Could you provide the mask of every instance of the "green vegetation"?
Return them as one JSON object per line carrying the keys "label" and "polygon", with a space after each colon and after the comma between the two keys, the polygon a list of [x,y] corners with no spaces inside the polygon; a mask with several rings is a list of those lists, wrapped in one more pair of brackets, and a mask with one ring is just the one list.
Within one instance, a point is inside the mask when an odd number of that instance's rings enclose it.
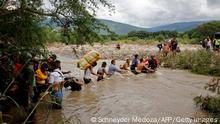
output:
{"label": "green vegetation", "polygon": [[209,113],[210,118],[215,118],[215,121],[213,121],[213,124],[219,124],[220,118],[219,119],[220,111],[220,96],[218,95],[216,96],[208,96],[202,97],[204,96],[198,96],[194,98],[194,100],[195,104],[201,108],[201,109],[210,113],[210,115]]}
{"label": "green vegetation", "polygon": [[177,37],[178,42],[184,44],[199,44],[201,43],[199,42],[208,36],[210,36],[212,39],[215,33],[220,31],[220,22],[214,21],[216,22],[212,22],[206,23],[194,29],[192,29],[183,33],[180,33],[176,31],[160,31],[156,32],[138,31],[132,31],[128,33],[125,35],[119,35],[115,34],[107,35],[103,35],[104,42],[116,41],[117,42],[121,43],[122,41],[126,43],[134,43],[139,44],[137,43],[146,44],[152,44],[152,41],[154,41],[154,43],[162,43],[167,40],[174,37]]}
{"label": "green vegetation", "polygon": [[180,32],[182,33],[190,30],[194,28],[198,27],[198,26],[208,22],[209,21],[199,21],[183,22],[175,23],[171,24],[163,25],[155,27],[147,28],[138,27],[131,25],[118,22],[110,21],[112,20],[108,20],[98,19],[102,22],[108,26],[111,30],[117,34],[121,35],[125,35],[130,32],[133,31],[146,31],[150,32],[167,31],[175,31]]}
{"label": "green vegetation", "polygon": [[206,84],[205,89],[206,89],[214,93],[215,95],[216,96],[212,96],[206,95],[208,96],[201,96],[203,95],[195,97],[194,100],[195,104],[201,108],[202,110],[210,112],[212,117],[214,117],[219,120],[217,121],[219,124],[220,118],[219,119],[220,111],[220,81],[219,83],[220,79],[219,77],[214,77],[210,82]]}
{"label": "green vegetation", "polygon": [[[149,32],[144,30],[142,31],[133,31],[129,32],[126,34],[117,34],[113,32],[110,31],[112,25],[110,25],[109,29],[106,30],[108,31],[99,30],[95,30],[95,32],[87,36],[87,34],[82,36],[78,35],[76,31],[71,31],[67,33],[64,32],[66,31],[52,22],[50,20],[48,23],[49,26],[45,26],[44,29],[46,35],[47,35],[45,40],[48,42],[60,42],[68,44],[77,44],[81,45],[86,43],[90,43],[91,44],[95,42],[107,43],[112,41],[120,43],[147,44],[158,43],[162,43],[173,37],[177,37],[178,42],[184,44],[199,44],[202,39],[203,41],[203,38],[208,36],[213,37],[214,33],[219,31],[219,28],[220,22],[212,22],[206,23],[194,29],[182,33],[175,31],[168,31]],[[106,21],[98,20],[96,21],[98,22],[109,25]],[[99,24],[103,26],[102,28],[106,27],[105,26],[101,24]],[[103,35],[98,35],[98,34],[102,34]]]}
{"label": "green vegetation", "polygon": [[148,39],[153,38],[158,39],[158,37],[162,37],[162,39],[166,39],[172,37],[176,37],[178,34],[178,32],[174,31],[166,31],[152,32],[138,31],[133,31],[129,33],[128,32],[127,37],[137,37],[141,39]]}
{"label": "green vegetation", "polygon": [[186,32],[183,34],[187,34],[190,38],[195,38],[201,40],[207,37],[208,36],[212,38],[213,38],[215,33],[220,31],[220,22],[218,21],[213,21],[215,22],[210,22],[199,26],[196,28]]}
{"label": "green vegetation", "polygon": [[115,34],[107,35],[103,35],[102,38],[104,42],[112,42],[112,41],[120,43],[138,44],[152,44],[163,43],[174,37],[177,37],[178,42],[184,44],[198,44],[199,42],[199,40],[188,38],[190,37],[186,34],[181,34],[175,31],[165,31],[155,32],[137,31],[134,31],[130,32],[126,35],[119,35]]}
{"label": "green vegetation", "polygon": [[[0,48],[0,64],[1,62],[0,71],[1,77],[7,77],[5,78],[1,78],[0,82],[2,83],[0,93],[5,88],[12,79],[12,75],[14,65],[17,61],[17,60],[22,58],[23,63],[28,60],[37,55],[42,55],[46,53],[46,51],[44,48],[44,44],[48,42],[61,42],[79,44],[83,44],[88,43],[92,44],[93,42],[100,41],[100,37],[97,31],[106,29],[108,30],[106,26],[102,24],[94,18],[95,12],[99,5],[107,6],[111,10],[114,8],[111,4],[104,0],[92,1],[94,0],[76,1],[67,0],[59,1],[49,1],[48,5],[49,4],[55,8],[47,8],[49,11],[45,9],[43,1],[29,0],[17,0],[13,2],[5,0],[0,0]],[[54,29],[50,27],[46,27],[40,23],[47,18],[51,18],[51,20],[58,25],[60,25],[60,29]]]}
{"label": "green vegetation", "polygon": [[[13,100],[10,96],[10,99],[20,107],[17,108],[25,108],[26,112],[22,113],[25,115],[30,107],[28,103],[30,99],[27,97],[33,95],[29,91],[29,87],[32,87],[33,92],[33,80],[34,74],[26,71],[29,64],[30,60],[37,56],[39,58],[48,54],[47,50],[45,48],[45,44],[48,42],[64,42],[68,44],[73,43],[79,45],[88,43],[91,44],[101,39],[98,33],[99,30],[108,30],[108,28],[95,19],[96,10],[98,9],[100,5],[107,7],[111,10],[115,8],[110,3],[105,0],[82,0],[71,0],[47,1],[47,4],[54,7],[49,8],[45,8],[44,4],[45,0],[0,0],[0,77],[1,77],[0,81],[1,85],[0,90],[0,98],[8,97],[9,93],[13,92]],[[56,29],[46,26],[41,23],[46,19],[50,17],[53,22],[60,26],[60,29]],[[19,116],[12,113],[12,120],[16,123],[22,123],[22,120],[13,120],[13,116]],[[17,106],[9,106],[4,113],[11,110],[7,109],[12,108]],[[19,96],[20,97],[14,96],[14,94]],[[4,108],[1,108],[1,112]],[[18,93],[22,92],[22,94]]]}
{"label": "green vegetation", "polygon": [[220,56],[215,54],[215,53],[204,50],[198,50],[198,51],[191,52],[193,51],[186,51],[179,53],[171,53],[167,55],[160,54],[159,56],[159,60],[164,67],[176,69],[186,69],[190,70],[195,73],[206,75],[220,76]]}
{"label": "green vegetation", "polygon": [[[130,32],[126,35],[118,35],[113,33],[103,24],[95,18],[96,11],[100,5],[107,7],[111,10],[115,8],[106,0],[72,0],[46,1],[54,8],[45,8],[43,0],[14,0],[13,2],[9,0],[0,0],[0,77],[5,77],[0,79],[1,84],[0,91],[0,95],[7,95],[7,91],[13,82],[18,83],[24,91],[28,91],[27,87],[32,85],[30,80],[18,80],[21,73],[26,76],[28,72],[19,72],[15,74],[15,65],[18,63],[23,65],[21,69],[26,68],[30,60],[37,56],[37,57],[46,56],[47,52],[45,48],[45,43],[60,42],[70,44],[75,44],[79,45],[86,44],[92,44],[104,40],[104,42],[113,41],[117,41],[121,43],[136,43],[140,44],[145,43],[158,43],[172,37],[178,37],[179,42],[184,43],[199,43],[199,40],[208,35],[212,36],[214,32],[219,31],[220,27],[220,22],[214,22],[205,24],[197,28],[182,34],[175,31],[161,31],[157,32],[135,31]],[[175,55],[171,54],[167,56],[161,56],[159,61],[163,61],[167,67],[185,69],[189,69],[196,73],[220,76],[220,57],[212,53],[200,50],[196,52],[185,52]],[[58,28],[43,25],[42,22],[49,18],[54,23],[60,27]],[[104,30],[110,33],[110,35],[99,35]],[[25,108],[28,106],[22,106]]]}
{"label": "green vegetation", "polygon": [[200,97],[195,97],[194,100],[196,104],[196,105],[200,105],[202,106],[204,110],[206,110],[210,112],[216,113],[220,113],[220,96],[214,97],[209,96],[205,97],[198,96]]}
{"label": "green vegetation", "polygon": [[[77,32],[73,30],[67,33],[64,32],[66,31],[62,28],[57,28],[53,22],[48,22],[51,27],[47,26],[44,27],[44,34],[46,34],[45,41],[50,43],[51,42],[60,42],[68,44],[77,44],[81,45],[86,43],[90,43],[91,44],[95,42],[100,42],[105,43],[115,41],[113,42],[124,43],[143,44],[162,43],[173,37],[177,37],[178,42],[184,44],[199,44],[202,39],[208,36],[213,37],[214,33],[219,31],[220,30],[219,26],[220,22],[209,22],[189,31],[183,32],[185,33],[180,33],[176,31],[160,31],[156,32],[140,31],[132,31],[124,35],[120,35],[112,32],[108,29],[107,28],[108,32],[104,31],[106,33],[103,33],[103,30],[97,30],[89,35],[82,35],[84,36],[77,35]],[[101,33],[103,35],[98,35],[97,33]],[[104,22],[99,20],[98,20],[98,22]]]}

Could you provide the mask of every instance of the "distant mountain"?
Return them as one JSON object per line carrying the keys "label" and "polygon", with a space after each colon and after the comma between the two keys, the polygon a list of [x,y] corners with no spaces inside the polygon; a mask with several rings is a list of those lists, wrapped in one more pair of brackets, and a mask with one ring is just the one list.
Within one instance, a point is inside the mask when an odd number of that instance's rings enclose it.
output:
{"label": "distant mountain", "polygon": [[[176,23],[165,25],[149,28],[144,28],[135,26],[128,24],[117,22],[109,20],[101,19],[97,19],[101,22],[107,25],[111,30],[117,34],[121,35],[126,34],[132,31],[143,31],[154,32],[167,30],[170,31],[184,32],[192,29],[198,27],[198,26],[208,22],[211,22],[209,21],[201,21],[183,22]],[[42,23],[44,25],[48,25],[52,27],[53,28],[58,28],[59,26],[55,23],[51,21],[51,19],[47,18],[49,19],[45,19]]]}
{"label": "distant mountain", "polygon": [[142,30],[146,31],[146,28],[137,27],[132,25],[122,23],[109,20],[99,19],[102,23],[107,25],[111,30],[117,34],[123,35],[121,34],[127,34],[129,32],[134,31],[138,31]]}
{"label": "distant mountain", "polygon": [[149,28],[143,28],[127,24],[117,22],[109,20],[106,20],[100,19],[100,21],[107,25],[111,30],[118,34],[127,34],[128,32],[135,31],[144,31],[153,32],[162,31],[166,30],[171,31],[184,32],[191,29],[198,27],[198,26],[208,22],[211,22],[209,21],[198,21],[186,22],[182,22],[176,23],[165,25]]}
{"label": "distant mountain", "polygon": [[198,27],[198,26],[208,22],[210,21],[193,21],[191,22],[182,22],[176,23],[165,25],[160,26],[147,29],[149,30],[147,31],[153,32],[165,30],[174,31],[180,32],[184,32],[192,29]]}

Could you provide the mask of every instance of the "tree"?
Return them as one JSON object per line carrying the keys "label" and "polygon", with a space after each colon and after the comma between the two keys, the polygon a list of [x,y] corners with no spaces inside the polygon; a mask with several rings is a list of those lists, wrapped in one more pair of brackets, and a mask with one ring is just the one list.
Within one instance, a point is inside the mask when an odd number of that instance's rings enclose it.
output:
{"label": "tree", "polygon": [[[162,31],[154,32],[140,31],[132,31],[128,33],[127,36],[130,37],[136,37],[141,39],[150,38],[156,38],[158,41],[158,37],[160,37],[159,40],[162,40],[166,38],[175,37],[178,35],[178,32],[174,31]],[[160,38],[163,37],[162,39]]]}
{"label": "tree", "polygon": [[[95,19],[96,11],[100,5],[107,7],[111,10],[114,8],[107,0],[0,0],[0,78],[0,97],[7,95],[8,88],[14,84],[19,86],[18,90],[22,91],[25,96],[21,95],[15,100],[20,106],[27,107],[26,103],[28,103],[28,96],[29,86],[31,86],[31,81],[27,81],[26,78],[30,76],[33,78],[34,74],[29,73],[24,70],[28,70],[27,65],[32,58],[38,55],[39,56],[45,55],[47,52],[44,46],[47,40],[49,35],[55,36],[57,32],[54,32],[49,29],[45,29],[42,24],[42,20],[49,18],[54,22],[61,26],[63,28],[59,30],[66,40],[67,43],[83,44],[87,43],[91,44],[99,38],[98,31],[101,29],[106,29],[106,26],[102,24]],[[16,64],[22,65],[20,69],[21,71],[16,72]],[[70,41],[75,38],[74,42]],[[24,102],[25,104],[19,102],[20,101]],[[44,34],[46,33],[52,33],[50,34]],[[57,38],[61,38],[58,35]],[[16,123],[20,123],[15,121]]]}
{"label": "tree", "polygon": [[[34,56],[41,55],[45,53],[44,45],[45,41],[45,30],[42,26],[41,23],[45,18],[49,18],[56,23],[62,27],[62,35],[65,36],[68,43],[82,44],[89,43],[99,40],[98,30],[103,29],[107,27],[95,19],[96,11],[100,5],[107,7],[111,10],[114,9],[113,5],[105,0],[0,0],[0,59],[0,72],[1,76],[6,76],[6,78],[1,78],[1,88],[4,89],[13,77],[8,75],[12,75],[13,69],[15,62],[15,58],[25,58],[24,61],[29,60]],[[72,42],[70,42],[74,35],[75,40]]]}
{"label": "tree", "polygon": [[150,32],[142,31],[133,31],[131,32],[130,32],[126,35],[129,37],[136,37],[142,39],[149,37],[149,36],[151,33]]}
{"label": "tree", "polygon": [[[51,17],[52,20],[60,25],[64,28],[63,33],[65,35],[69,38],[69,31],[74,31],[74,34],[77,34],[77,40],[76,44],[92,43],[95,38],[93,37],[97,37],[97,31],[100,29],[106,29],[106,26],[97,21],[94,17],[96,14],[96,10],[98,9],[98,5],[103,4],[101,5],[107,6],[111,11],[115,7],[108,2],[104,0],[51,0],[47,0],[45,3],[41,0],[15,0],[14,2],[10,2],[10,0],[1,0],[2,5],[0,9],[1,14],[0,15],[2,17],[6,17],[20,14],[25,13],[34,17],[42,18],[43,17]],[[51,7],[46,7],[49,6]]]}
{"label": "tree", "polygon": [[165,39],[163,35],[161,34],[155,37],[159,42],[163,42]]}
{"label": "tree", "polygon": [[186,32],[183,34],[188,34],[189,37],[192,38],[200,39],[201,40],[207,37],[207,36],[211,37],[215,37],[214,36],[215,33],[220,31],[220,22],[218,21],[213,21],[215,22],[210,22],[199,26],[196,28]]}

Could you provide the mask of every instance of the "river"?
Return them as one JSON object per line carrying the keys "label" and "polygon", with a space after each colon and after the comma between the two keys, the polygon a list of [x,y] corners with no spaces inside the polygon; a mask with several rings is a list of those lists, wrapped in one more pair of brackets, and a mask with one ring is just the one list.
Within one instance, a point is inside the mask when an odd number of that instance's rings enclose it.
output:
{"label": "river", "polygon": [[[207,76],[197,75],[184,70],[174,70],[161,68],[154,74],[146,74],[134,75],[129,72],[124,74],[119,74],[100,82],[96,82],[95,78],[93,79],[93,83],[84,86],[81,92],[73,92],[68,89],[64,89],[63,110],[51,110],[47,120],[47,124],[61,123],[68,124],[88,124],[101,122],[100,124],[107,122],[112,123],[118,120],[130,123],[135,123],[137,118],[143,119],[138,123],[149,121],[154,119],[164,119],[164,117],[175,119],[174,123],[178,123],[177,118],[181,119],[188,118],[192,119],[207,116],[204,112],[200,111],[199,108],[194,105],[193,100],[194,97],[202,94],[205,95],[209,93],[208,91],[204,90],[204,85],[212,78]],[[70,70],[75,77],[82,79],[83,71],[76,67],[76,61],[70,56],[64,56],[62,55],[57,58],[62,61],[62,70],[66,71]],[[109,65],[109,60],[100,60],[98,63],[98,67],[102,61],[107,61]],[[117,61],[117,66],[123,62],[121,61]],[[165,123],[160,120],[158,123]],[[43,123],[40,119],[38,123]],[[39,116],[46,117],[43,115],[37,115]],[[167,122],[171,124],[171,121]]]}

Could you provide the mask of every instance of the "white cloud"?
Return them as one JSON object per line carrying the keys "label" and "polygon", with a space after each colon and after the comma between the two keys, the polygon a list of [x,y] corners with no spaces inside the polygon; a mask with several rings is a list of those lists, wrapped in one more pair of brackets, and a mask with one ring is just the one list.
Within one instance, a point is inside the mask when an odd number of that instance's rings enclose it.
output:
{"label": "white cloud", "polygon": [[108,10],[104,8],[100,8],[100,9],[97,13],[97,17],[100,18],[126,23],[138,26],[147,27],[151,27],[170,23],[186,21],[207,20],[220,19],[220,14],[219,16],[220,10],[220,0],[134,0],[110,0],[115,6],[115,13],[112,13],[110,17]]}

